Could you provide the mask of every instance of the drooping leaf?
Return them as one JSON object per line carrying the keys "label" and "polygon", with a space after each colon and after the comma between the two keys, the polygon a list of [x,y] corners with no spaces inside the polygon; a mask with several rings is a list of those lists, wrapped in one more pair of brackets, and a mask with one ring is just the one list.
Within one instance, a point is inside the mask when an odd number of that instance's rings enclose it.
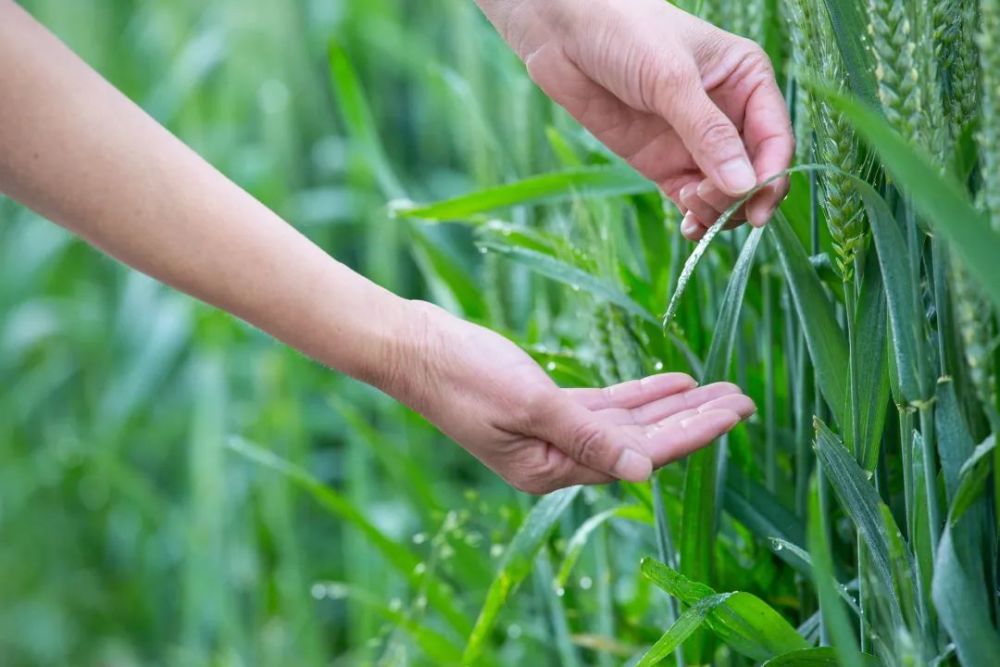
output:
{"label": "drooping leaf", "polygon": [[[685,475],[682,496],[683,511],[679,541],[680,564],[685,574],[699,580],[711,581],[715,538],[719,513],[718,498],[719,450],[713,446],[698,451],[689,457]],[[721,307],[710,351],[705,363],[703,381],[721,380],[725,375],[731,356],[746,287],[763,230],[756,229],[748,237],[734,267]],[[702,649],[696,644],[692,650],[697,654]]]}
{"label": "drooping leaf", "polygon": [[630,314],[652,323],[656,323],[656,318],[640,305],[630,298],[614,285],[588,272],[573,266],[553,256],[535,250],[499,243],[492,240],[481,241],[481,247],[494,251],[540,274],[569,286],[573,289],[586,291],[598,299],[618,306]]}
{"label": "drooping leaf", "polygon": [[463,665],[474,665],[481,654],[502,608],[516,588],[531,571],[534,559],[556,522],[578,494],[581,487],[575,486],[554,492],[540,499],[528,514],[504,553],[498,571],[489,588],[485,601],[470,635],[463,657]]}
{"label": "drooping leaf", "polygon": [[512,206],[547,204],[570,201],[580,197],[605,197],[656,192],[656,186],[626,165],[609,166],[581,167],[529,177],[515,182],[474,192],[443,201],[429,204],[416,204],[409,202],[395,202],[392,210],[397,215],[432,221],[452,221]]}
{"label": "drooping leaf", "polygon": [[659,663],[677,649],[707,618],[714,609],[728,600],[734,594],[728,593],[710,595],[699,600],[681,614],[662,637],[636,662],[636,667],[650,667]]}
{"label": "drooping leaf", "polygon": [[[810,645],[780,614],[760,598],[745,592],[731,592],[728,597],[712,607],[706,619],[707,625],[719,638],[736,652],[756,660],[763,660],[795,650],[806,648]],[[646,558],[642,560],[641,573],[659,587],[688,605],[694,605],[704,599],[710,599],[718,594],[708,586],[691,580],[654,559]]]}

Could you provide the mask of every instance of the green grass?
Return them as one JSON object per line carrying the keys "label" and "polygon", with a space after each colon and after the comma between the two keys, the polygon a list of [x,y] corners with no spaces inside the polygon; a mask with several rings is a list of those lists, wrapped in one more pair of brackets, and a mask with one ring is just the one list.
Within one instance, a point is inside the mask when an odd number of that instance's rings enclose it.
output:
{"label": "green grass", "polygon": [[[995,120],[985,113],[977,126],[955,115],[980,106],[969,91],[995,80],[996,40],[971,34],[979,23],[946,1],[930,16],[915,2],[787,0],[810,11],[793,13],[782,1],[688,3],[725,26],[764,41],[797,111],[803,162],[835,161],[794,172],[792,192],[767,230],[723,232],[684,270],[695,247],[681,239],[677,212],[533,89],[522,68],[468,0],[322,2],[117,0],[93,5],[33,0],[25,4],[110,79],[224,171],[332,253],[380,283],[409,296],[428,298],[515,338],[564,386],[610,383],[666,369],[741,383],[763,411],[707,451],[661,470],[654,483],[568,490],[537,501],[511,491],[413,413],[364,386],[336,376],[222,314],[125,270],[10,201],[0,204],[0,665],[618,665],[622,664],[817,665],[989,664],[998,651],[996,434],[998,430],[996,309],[1000,307]],[[908,11],[914,50],[858,48],[870,12]],[[787,15],[824,20],[805,32],[828,40],[818,52],[840,64],[817,66]],[[892,85],[918,85],[923,112],[893,107]],[[849,126],[857,137],[847,152],[816,145]],[[987,26],[997,16],[996,0],[982,0]],[[862,219],[837,220],[847,201]],[[995,107],[996,90],[986,88],[983,109]]]}

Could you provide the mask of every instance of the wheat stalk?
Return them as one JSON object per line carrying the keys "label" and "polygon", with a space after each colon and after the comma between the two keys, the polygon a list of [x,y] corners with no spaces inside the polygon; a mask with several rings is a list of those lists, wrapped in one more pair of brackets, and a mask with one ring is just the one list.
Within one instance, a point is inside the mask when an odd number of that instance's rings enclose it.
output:
{"label": "wheat stalk", "polygon": [[[828,84],[843,88],[845,79],[840,57],[825,8],[814,0],[795,0],[787,5],[797,61],[800,67]],[[822,204],[833,242],[838,270],[845,283],[853,279],[856,257],[864,243],[866,231],[863,222],[863,205],[850,180],[839,174],[825,174],[821,180],[824,194]],[[833,165],[848,173],[859,173],[861,169],[858,144],[851,127],[841,114],[832,109],[829,105],[811,96],[806,103],[807,112],[816,135],[816,154],[820,162]]]}
{"label": "wheat stalk", "polygon": [[980,28],[978,40],[982,82],[981,91],[981,108],[979,140],[982,174],[983,203],[992,221],[993,229],[1000,234],[1000,0],[980,0]]}
{"label": "wheat stalk", "polygon": [[908,3],[903,0],[869,0],[869,31],[871,46],[876,62],[876,77],[879,98],[887,119],[905,138],[915,143],[920,143],[921,111],[921,95],[919,89],[919,73],[915,59],[916,43],[914,39],[915,30]]}

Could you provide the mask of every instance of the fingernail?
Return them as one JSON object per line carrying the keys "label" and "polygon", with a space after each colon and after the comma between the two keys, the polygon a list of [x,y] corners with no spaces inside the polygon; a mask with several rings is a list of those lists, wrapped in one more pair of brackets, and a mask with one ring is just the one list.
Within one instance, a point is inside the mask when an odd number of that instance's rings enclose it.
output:
{"label": "fingernail", "polygon": [[650,460],[630,449],[625,448],[622,452],[614,468],[614,474],[621,479],[626,481],[639,482],[647,480],[650,476],[652,472],[652,464]]}
{"label": "fingernail", "polygon": [[684,216],[681,226],[681,231],[685,236],[689,236],[698,230],[700,225],[693,217],[690,213]]}
{"label": "fingernail", "polygon": [[771,217],[772,213],[769,207],[762,205],[752,206],[748,214],[748,218],[751,224],[755,227],[763,227],[768,223]]}
{"label": "fingernail", "polygon": [[704,180],[698,184],[696,191],[700,198],[706,199],[711,192],[713,187],[710,181]]}
{"label": "fingernail", "polygon": [[750,163],[745,158],[736,158],[722,164],[719,170],[719,175],[727,190],[735,194],[741,194],[750,191],[756,184],[756,175]]}

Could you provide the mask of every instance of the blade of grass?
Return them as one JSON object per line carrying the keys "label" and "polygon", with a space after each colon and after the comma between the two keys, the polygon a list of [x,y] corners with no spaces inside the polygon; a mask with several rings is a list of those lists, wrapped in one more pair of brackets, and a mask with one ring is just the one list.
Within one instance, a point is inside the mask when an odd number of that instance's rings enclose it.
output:
{"label": "blade of grass", "polygon": [[[749,593],[733,592],[710,610],[706,619],[708,625],[717,636],[734,650],[755,660],[764,660],[791,651],[806,648],[810,645],[782,616],[763,600]],[[691,580],[654,559],[644,558],[641,565],[642,574],[660,588],[689,605],[695,605],[701,601],[718,595],[710,586]]]}
{"label": "blade of grass", "polygon": [[[699,580],[712,581],[713,557],[719,510],[718,496],[719,488],[719,448],[713,446],[695,453],[689,457],[684,479],[682,498],[683,511],[679,541],[680,566],[686,574]],[[762,229],[755,229],[747,239],[734,268],[722,304],[721,310],[704,370],[703,381],[723,379],[731,357],[747,283],[762,233]],[[701,644],[693,644],[692,662],[700,658]]]}
{"label": "blade of grass", "polygon": [[829,538],[824,528],[823,513],[817,481],[815,477],[811,487],[809,499],[808,541],[813,563],[813,579],[820,605],[824,625],[831,638],[838,662],[841,667],[861,667],[865,664],[852,628],[852,623],[838,596],[837,585],[833,572],[833,561],[829,544]]}
{"label": "blade of grass", "polygon": [[392,206],[392,212],[399,216],[418,218],[429,221],[451,221],[514,206],[538,205],[572,201],[582,197],[605,197],[656,192],[656,186],[628,167],[623,165],[582,167],[529,177],[512,183],[482,190],[432,204],[416,204],[406,201],[395,202]]}
{"label": "blade of grass", "polygon": [[521,581],[531,572],[534,559],[556,522],[577,496],[581,487],[577,486],[554,492],[540,499],[528,514],[504,553],[499,569],[490,586],[484,603],[471,633],[463,655],[463,665],[475,665],[484,649],[502,608]]}

